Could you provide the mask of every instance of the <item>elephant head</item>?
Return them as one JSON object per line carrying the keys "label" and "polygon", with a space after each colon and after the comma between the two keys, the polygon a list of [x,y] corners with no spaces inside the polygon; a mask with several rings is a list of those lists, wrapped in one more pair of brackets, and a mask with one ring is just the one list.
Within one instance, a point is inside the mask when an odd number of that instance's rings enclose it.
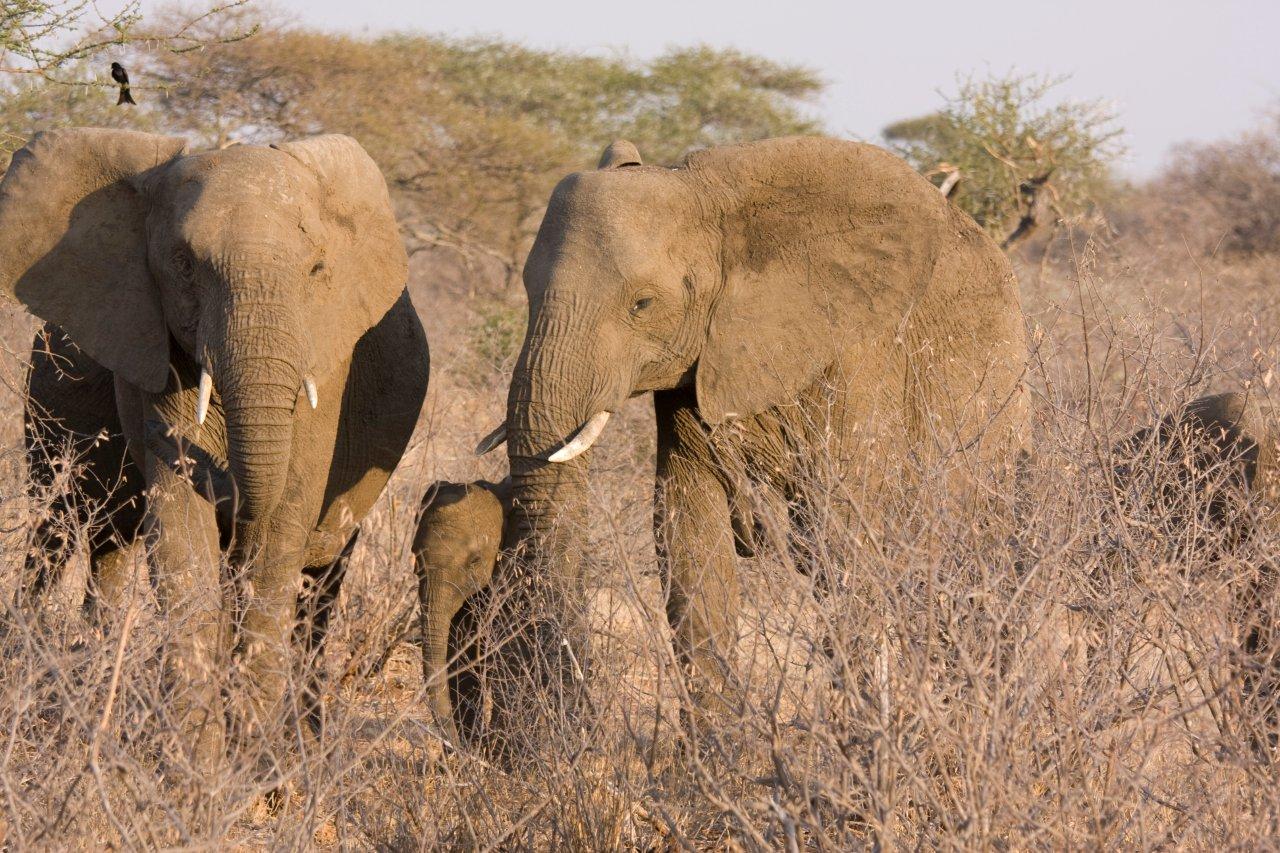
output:
{"label": "elephant head", "polygon": [[62,327],[82,349],[124,381],[154,395],[175,387],[178,364],[200,369],[199,398],[193,418],[202,423],[215,389],[226,419],[228,455],[243,518],[265,518],[280,501],[288,468],[296,405],[303,394],[314,409],[319,392],[362,335],[382,318],[404,288],[408,267],[383,180],[375,164],[353,139],[329,135],[271,147],[239,146],[188,155],[182,139],[121,130],[75,129],[40,133],[16,154],[0,188],[0,289],[40,317]]}
{"label": "elephant head", "polygon": [[[901,160],[872,146],[807,136],[697,151],[675,168],[644,167],[634,145],[619,141],[607,149],[597,170],[568,176],[555,189],[523,273],[529,304],[528,330],[510,385],[506,422],[479,449],[507,440],[513,480],[511,543],[544,542],[558,530],[578,528],[585,518],[566,518],[582,506],[586,451],[625,399],[643,392],[690,388],[707,427],[793,401],[821,378],[851,340],[890,339],[916,296],[926,288],[950,219],[945,200]],[[572,560],[559,541],[544,555]],[[576,572],[572,563],[555,571]]]}

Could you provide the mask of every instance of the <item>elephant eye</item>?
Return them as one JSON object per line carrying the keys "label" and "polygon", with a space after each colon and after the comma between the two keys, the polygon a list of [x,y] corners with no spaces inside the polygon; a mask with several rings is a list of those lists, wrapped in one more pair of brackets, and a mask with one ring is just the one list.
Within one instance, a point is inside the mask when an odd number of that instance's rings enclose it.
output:
{"label": "elephant eye", "polygon": [[310,275],[313,276],[317,275],[325,269],[325,264],[322,258],[321,260],[317,260],[310,270]]}
{"label": "elephant eye", "polygon": [[630,310],[633,315],[637,315],[645,311],[653,305],[654,297],[644,296],[636,299]]}
{"label": "elephant eye", "polygon": [[194,270],[194,262],[191,256],[187,251],[179,250],[173,254],[172,262],[175,270],[179,276],[185,279],[189,279],[193,276]]}

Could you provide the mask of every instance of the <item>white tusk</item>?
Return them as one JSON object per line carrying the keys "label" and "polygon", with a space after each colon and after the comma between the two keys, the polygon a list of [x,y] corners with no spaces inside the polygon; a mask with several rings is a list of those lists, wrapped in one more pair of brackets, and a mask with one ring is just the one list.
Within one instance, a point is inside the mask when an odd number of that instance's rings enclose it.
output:
{"label": "white tusk", "polygon": [[196,420],[198,425],[203,425],[206,418],[213,388],[212,377],[206,368],[202,367],[199,379],[198,394],[198,400],[196,410]]}
{"label": "white tusk", "polygon": [[592,416],[581,428],[575,436],[559,450],[547,457],[549,462],[558,463],[570,461],[590,448],[603,431],[611,413],[607,411],[601,411]]}
{"label": "white tusk", "polygon": [[318,394],[316,385],[314,380],[309,374],[304,376],[303,381],[303,386],[310,406],[314,411],[318,405]]}
{"label": "white tusk", "polygon": [[507,424],[504,422],[480,441],[475,449],[475,455],[480,456],[485,455],[505,442],[507,438]]}

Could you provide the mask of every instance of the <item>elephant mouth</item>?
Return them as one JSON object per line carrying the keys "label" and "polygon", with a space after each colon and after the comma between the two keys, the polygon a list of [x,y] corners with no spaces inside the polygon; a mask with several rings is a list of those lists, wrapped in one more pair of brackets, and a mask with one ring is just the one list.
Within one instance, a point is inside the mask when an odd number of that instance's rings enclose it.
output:
{"label": "elephant mouth", "polygon": [[[199,378],[197,402],[195,416],[197,425],[203,425],[206,419],[214,388],[212,376],[210,369],[202,364]],[[315,410],[318,406],[318,391],[316,383],[311,373],[304,373],[298,391],[305,394],[311,409]]]}
{"label": "elephant mouth", "polygon": [[[601,435],[612,413],[608,410],[601,410],[587,420],[561,441],[556,449],[544,455],[545,460],[552,463],[564,463],[572,460],[589,449]],[[505,443],[507,439],[508,426],[505,422],[481,439],[475,450],[476,456],[483,456]]]}

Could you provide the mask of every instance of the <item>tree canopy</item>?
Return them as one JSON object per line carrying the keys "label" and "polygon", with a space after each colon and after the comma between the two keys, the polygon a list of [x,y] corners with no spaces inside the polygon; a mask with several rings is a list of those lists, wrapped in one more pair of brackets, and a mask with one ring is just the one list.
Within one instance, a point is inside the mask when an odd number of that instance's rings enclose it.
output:
{"label": "tree canopy", "polygon": [[891,147],[942,187],[950,177],[955,190],[951,197],[993,235],[1009,244],[1029,234],[1048,207],[1056,218],[1068,218],[1089,209],[1111,185],[1111,165],[1122,151],[1114,115],[1103,101],[1052,101],[1051,94],[1067,78],[1011,74],[984,79],[962,78],[954,95],[947,96],[941,109],[931,114],[894,123],[882,131]]}
{"label": "tree canopy", "polygon": [[[257,7],[234,4],[199,17],[172,8],[148,19],[150,27],[204,45],[199,51],[176,51],[171,42],[136,44],[126,50],[130,72],[146,93],[136,110],[117,110],[109,94],[86,85],[64,86],[43,77],[10,81],[0,105],[0,123],[11,151],[34,129],[63,124],[119,125],[188,136],[199,146],[217,147],[237,142],[267,142],[325,132],[347,133],[360,141],[384,170],[412,245],[448,246],[468,256],[496,258],[514,277],[554,183],[569,171],[593,165],[601,149],[616,138],[631,138],[648,162],[671,162],[693,149],[720,143],[819,130],[803,109],[825,86],[813,71],[733,51],[700,47],[673,49],[652,60],[541,50],[498,39],[463,39],[417,33],[362,37],[301,28]],[[85,60],[70,58],[60,66],[68,79],[88,79]]]}

